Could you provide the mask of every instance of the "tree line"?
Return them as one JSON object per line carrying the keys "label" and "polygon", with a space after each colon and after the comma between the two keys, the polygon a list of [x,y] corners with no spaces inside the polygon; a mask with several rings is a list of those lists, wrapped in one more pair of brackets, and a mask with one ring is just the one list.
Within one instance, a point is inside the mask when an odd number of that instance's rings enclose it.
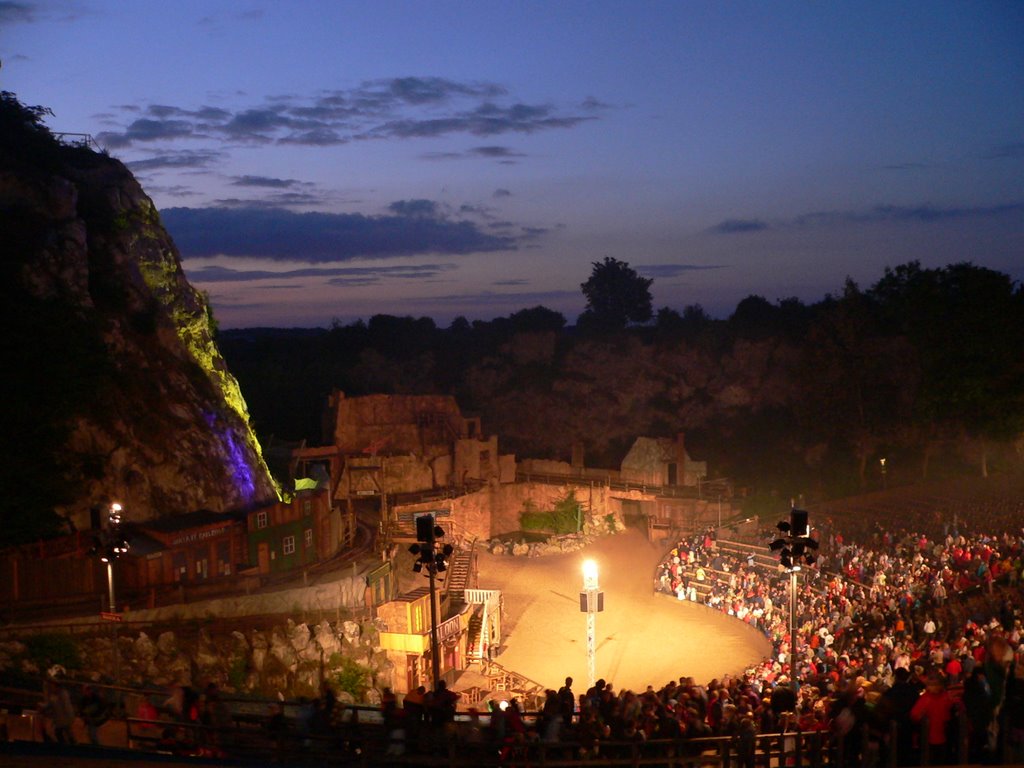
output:
{"label": "tree line", "polygon": [[791,297],[773,303],[758,295],[744,298],[726,320],[713,319],[698,305],[652,311],[649,280],[641,277],[624,262],[605,257],[581,286],[588,305],[574,327],[558,312],[539,306],[488,321],[457,319],[443,329],[430,319],[382,315],[325,330],[244,330],[224,332],[218,341],[233,373],[239,378],[260,436],[323,442],[321,423],[327,394],[336,387],[350,396],[375,393],[438,393],[455,395],[464,411],[480,413],[487,432],[498,434],[502,448],[523,457],[568,459],[573,441],[583,443],[588,466],[616,467],[636,436],[668,437],[685,431],[692,456],[709,460],[713,472],[756,487],[819,487],[831,494],[877,484],[877,461],[885,457],[909,479],[952,469],[985,473],[1018,465],[1024,414],[1024,291],[1008,275],[964,262],[934,269],[912,262],[889,269],[867,289],[848,279],[841,290],[809,305]]}

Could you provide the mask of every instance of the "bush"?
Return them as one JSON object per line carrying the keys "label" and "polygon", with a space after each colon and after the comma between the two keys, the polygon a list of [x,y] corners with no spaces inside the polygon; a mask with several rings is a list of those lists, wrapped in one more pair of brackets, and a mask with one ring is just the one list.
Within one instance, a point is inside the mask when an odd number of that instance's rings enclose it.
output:
{"label": "bush", "polygon": [[575,492],[570,490],[565,498],[556,503],[554,510],[547,512],[535,511],[531,502],[526,503],[520,517],[521,528],[525,531],[550,531],[556,534],[576,533],[580,528],[580,505],[575,496]]}
{"label": "bush", "polygon": [[364,701],[366,694],[370,687],[370,671],[352,659],[336,653],[330,657],[330,663],[333,668],[330,679],[331,685],[335,690],[349,692],[357,702]]}

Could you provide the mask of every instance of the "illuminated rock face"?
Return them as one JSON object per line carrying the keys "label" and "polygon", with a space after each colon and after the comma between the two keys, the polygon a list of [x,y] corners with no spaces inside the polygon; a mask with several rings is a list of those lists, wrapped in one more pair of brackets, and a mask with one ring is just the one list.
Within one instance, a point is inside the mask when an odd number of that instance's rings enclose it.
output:
{"label": "illuminated rock face", "polygon": [[[0,203],[17,206],[31,232],[18,239],[21,284],[14,287],[35,301],[62,305],[86,330],[97,351],[81,358],[92,370],[87,388],[67,382],[72,411],[64,449],[57,452],[55,472],[72,479],[76,497],[59,511],[81,528],[88,526],[90,508],[119,500],[129,519],[142,519],[197,510],[232,511],[275,500],[278,495],[249,422],[247,406],[214,341],[211,316],[205,300],[186,280],[176,248],[161,224],[157,210],[130,172],[119,161],[83,150],[68,154],[67,162],[54,170],[0,171]],[[40,347],[54,349],[53,338]]]}

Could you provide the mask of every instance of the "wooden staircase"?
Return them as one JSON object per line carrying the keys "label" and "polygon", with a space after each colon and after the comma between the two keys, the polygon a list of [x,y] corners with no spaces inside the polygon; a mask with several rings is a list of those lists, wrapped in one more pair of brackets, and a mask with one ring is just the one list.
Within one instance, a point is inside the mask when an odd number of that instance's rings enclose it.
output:
{"label": "wooden staircase", "polygon": [[465,604],[464,593],[467,588],[471,586],[470,582],[472,577],[472,566],[476,542],[474,538],[466,547],[458,549],[452,554],[448,567],[446,581],[446,587],[450,601],[456,610]]}

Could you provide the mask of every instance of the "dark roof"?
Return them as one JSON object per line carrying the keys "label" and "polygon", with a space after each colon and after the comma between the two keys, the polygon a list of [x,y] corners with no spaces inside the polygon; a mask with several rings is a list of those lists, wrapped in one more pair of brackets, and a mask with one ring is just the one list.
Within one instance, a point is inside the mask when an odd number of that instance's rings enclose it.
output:
{"label": "dark roof", "polygon": [[148,535],[136,525],[125,526],[125,538],[130,546],[128,556],[144,556],[165,550],[166,546],[159,541]]}
{"label": "dark roof", "polygon": [[198,511],[163,517],[140,522],[139,526],[148,530],[167,533],[226,522],[233,522],[240,521],[240,517],[232,513],[218,513],[205,510]]}

